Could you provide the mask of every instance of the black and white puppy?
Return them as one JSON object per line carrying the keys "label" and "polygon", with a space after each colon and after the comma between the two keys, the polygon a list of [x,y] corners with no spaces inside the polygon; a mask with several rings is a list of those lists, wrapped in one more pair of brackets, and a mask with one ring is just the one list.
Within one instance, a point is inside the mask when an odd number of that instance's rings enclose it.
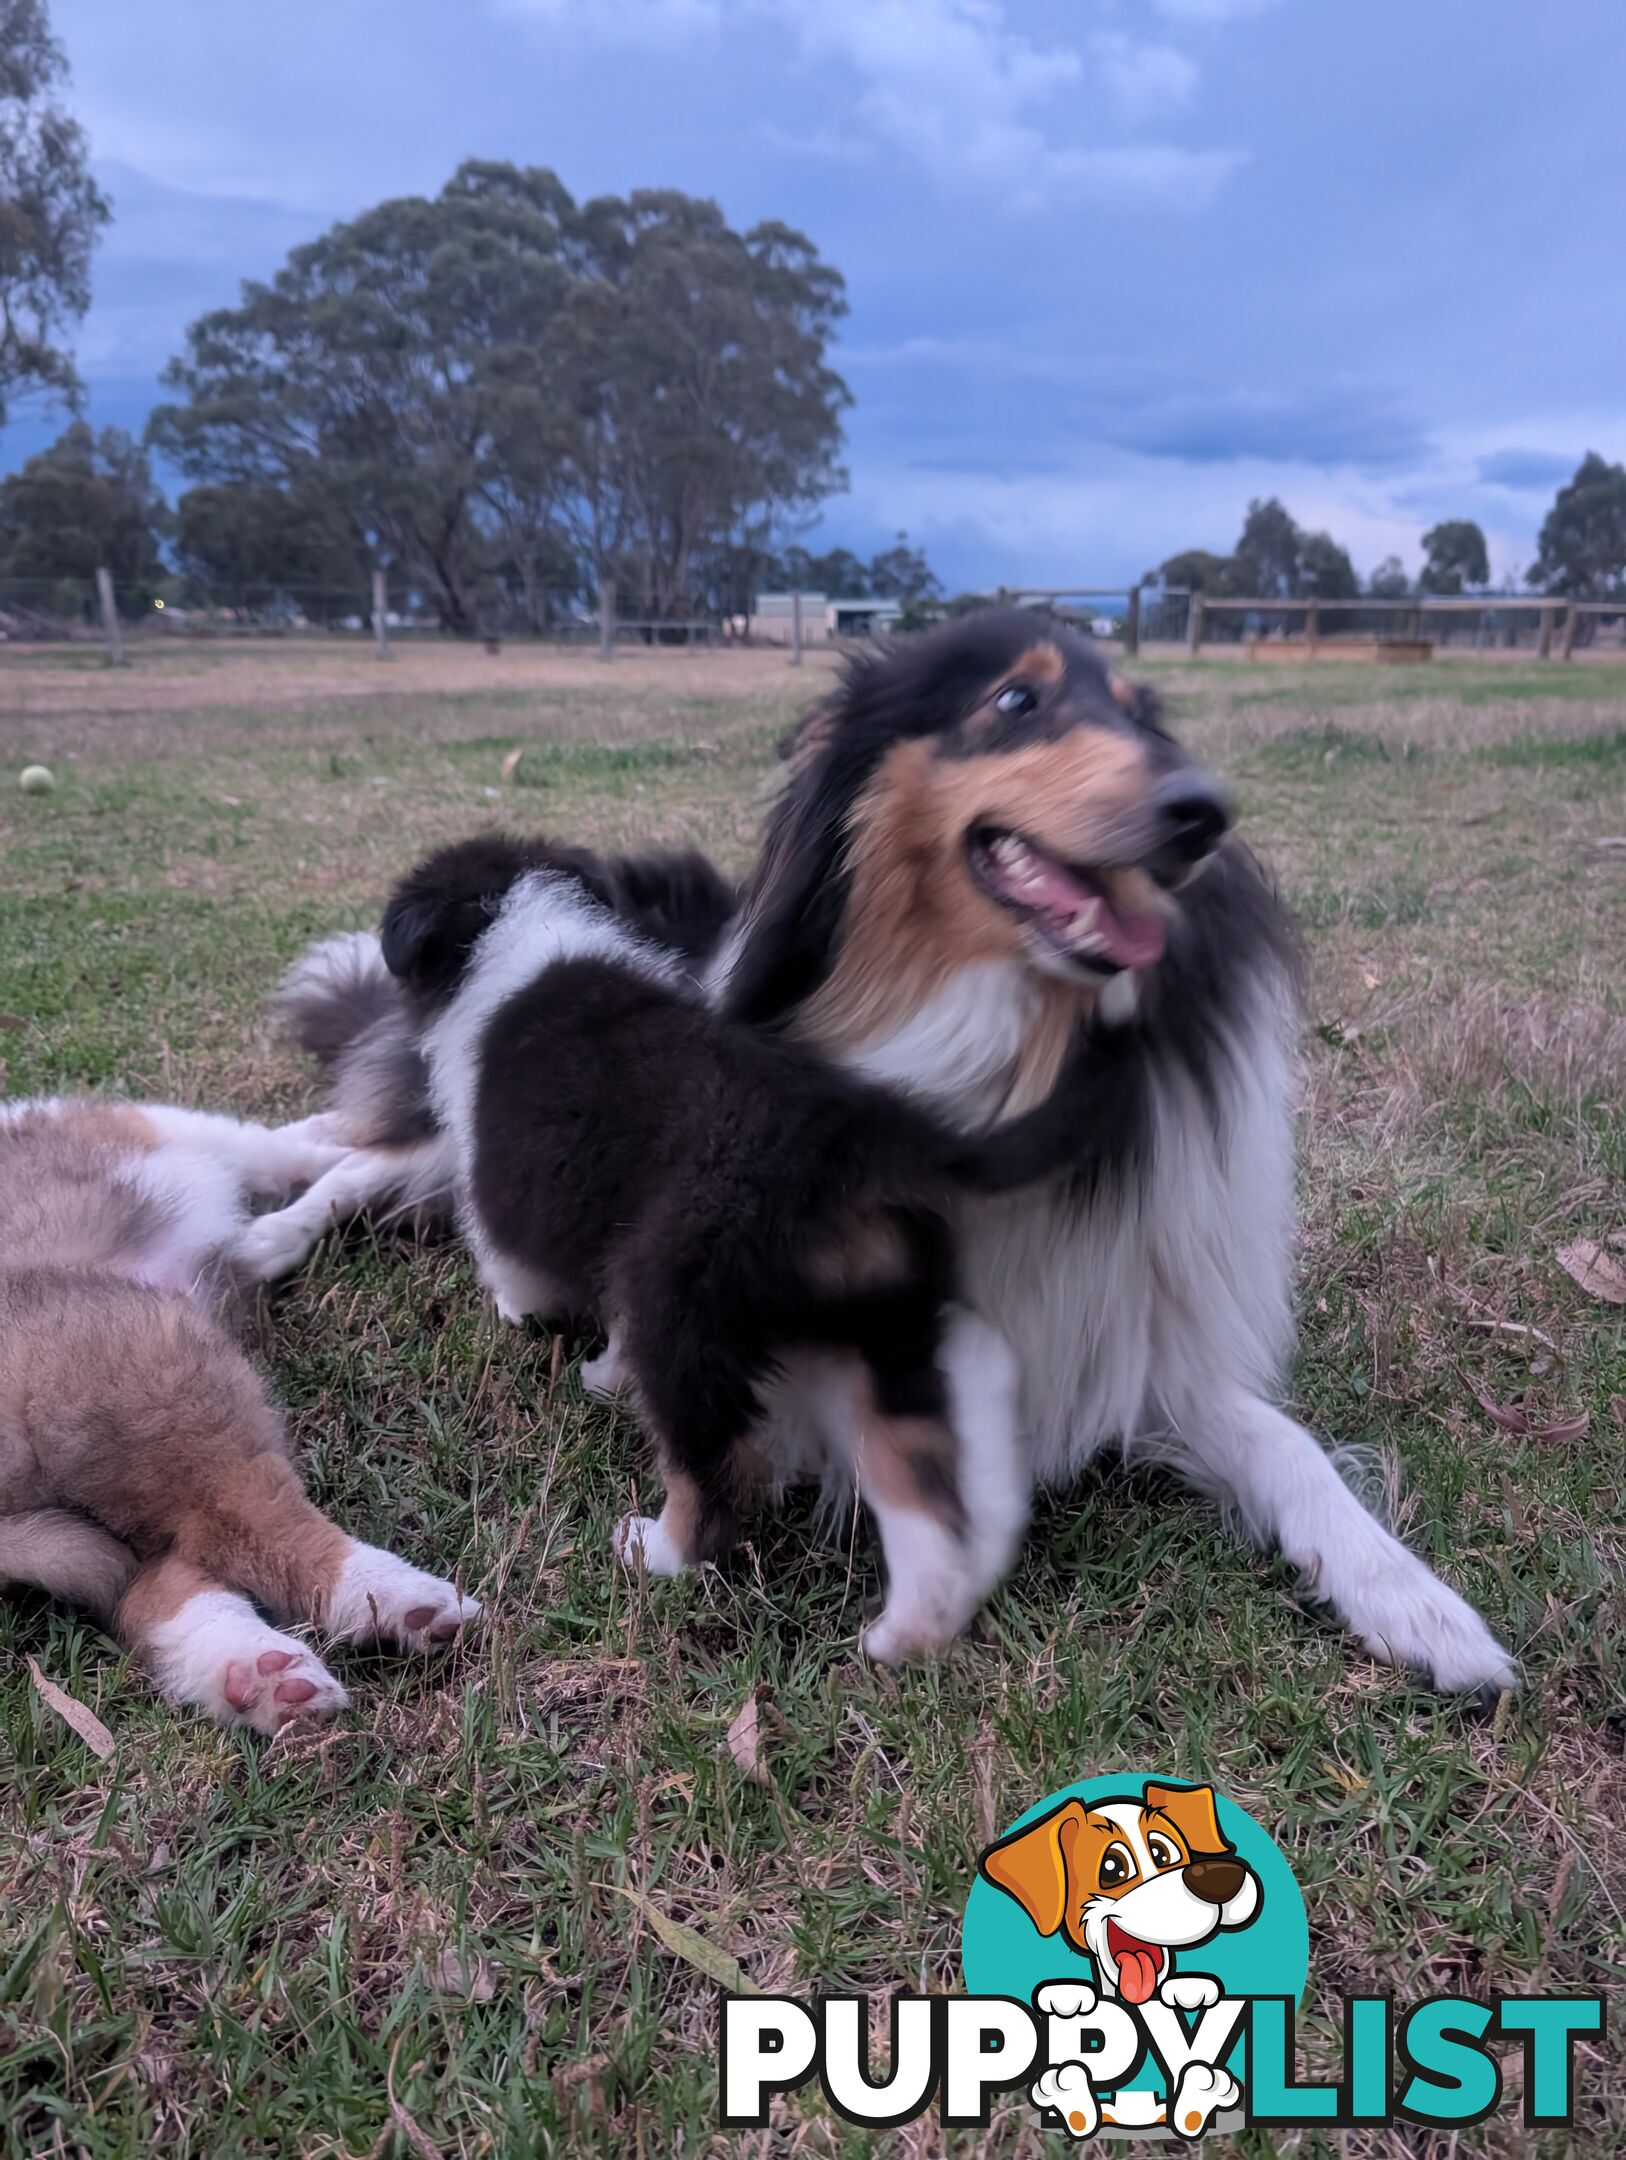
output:
{"label": "black and white puppy", "polygon": [[[942,1647],[958,1634],[1009,1566],[1028,1515],[1028,1484],[1016,1428],[1017,1371],[1002,1337],[956,1301],[955,1252],[945,1213],[959,1187],[1001,1191],[1049,1172],[1074,1139],[1065,1076],[1046,1102],[992,1134],[970,1139],[804,1047],[713,1011],[679,961],[619,920],[588,867],[536,863],[526,846],[489,837],[440,851],[402,883],[385,913],[381,950],[415,1007],[438,1122],[453,1144],[462,1228],[504,1316],[593,1317],[610,1346],[587,1377],[605,1391],[625,1384],[655,1445],[667,1498],[660,1518],[624,1517],[615,1536],[618,1556],[660,1575],[727,1553],[752,1487],[816,1470],[851,1477],[878,1524],[889,1579],[886,1608],[864,1637],[867,1653],[883,1662]],[[788,1462],[764,1434],[763,1389],[788,1362],[807,1363],[820,1404],[821,1460]]]}

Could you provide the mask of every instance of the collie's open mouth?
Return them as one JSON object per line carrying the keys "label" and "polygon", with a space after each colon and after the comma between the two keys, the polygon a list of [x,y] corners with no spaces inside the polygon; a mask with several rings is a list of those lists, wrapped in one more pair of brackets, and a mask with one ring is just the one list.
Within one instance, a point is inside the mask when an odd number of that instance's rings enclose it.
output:
{"label": "collie's open mouth", "polygon": [[1167,930],[1161,914],[1126,905],[1118,891],[1115,871],[1066,863],[1024,835],[983,825],[968,835],[967,847],[972,874],[987,895],[1025,921],[1058,956],[1107,974],[1152,965],[1163,953]]}
{"label": "collie's open mouth", "polygon": [[1115,1921],[1108,1919],[1106,1934],[1107,1950],[1118,1970],[1118,1989],[1123,1998],[1133,2004],[1141,2004],[1151,1999],[1170,1961],[1168,1951],[1164,1946],[1148,1944],[1131,1935]]}

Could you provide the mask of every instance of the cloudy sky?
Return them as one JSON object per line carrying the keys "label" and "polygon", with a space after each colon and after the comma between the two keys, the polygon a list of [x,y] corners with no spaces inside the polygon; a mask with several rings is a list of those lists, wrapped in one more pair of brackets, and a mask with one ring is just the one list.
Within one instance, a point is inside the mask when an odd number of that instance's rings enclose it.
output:
{"label": "cloudy sky", "polygon": [[[822,534],[865,552],[905,527],[955,586],[1128,580],[1181,545],[1229,546],[1250,495],[1278,492],[1302,522],[1330,527],[1364,572],[1391,550],[1416,567],[1423,527],[1444,514],[1480,519],[1498,579],[1527,565],[1545,504],[1587,447],[1626,456],[1620,87],[1626,80],[1626,7],[1550,0],[1538,18],[1505,0],[759,0],[146,0],[53,0],[100,173],[116,204],[79,350],[95,421],[138,427],[186,323],[324,225],[389,194],[435,191],[466,154],[552,165],[578,196],[664,183],[716,197],[736,224],[776,215],[802,227],[848,278],[851,307],[837,360],[857,399],[849,428],[850,493],[829,506]],[[0,466],[15,463],[48,433],[32,420],[0,435]]]}

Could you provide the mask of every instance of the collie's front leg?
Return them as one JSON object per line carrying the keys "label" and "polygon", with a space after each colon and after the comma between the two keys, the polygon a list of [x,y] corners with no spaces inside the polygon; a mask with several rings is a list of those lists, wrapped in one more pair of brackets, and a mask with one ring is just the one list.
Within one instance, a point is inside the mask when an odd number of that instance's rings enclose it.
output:
{"label": "collie's front leg", "polygon": [[1377,1522],[1345,1483],[1320,1443],[1294,1420],[1250,1392],[1222,1389],[1178,1419],[1171,1450],[1175,1461],[1200,1487],[1235,1505],[1258,1542],[1278,1549],[1374,1655],[1390,1663],[1420,1669],[1443,1691],[1502,1689],[1514,1684],[1516,1670],[1508,1654],[1470,1605]]}

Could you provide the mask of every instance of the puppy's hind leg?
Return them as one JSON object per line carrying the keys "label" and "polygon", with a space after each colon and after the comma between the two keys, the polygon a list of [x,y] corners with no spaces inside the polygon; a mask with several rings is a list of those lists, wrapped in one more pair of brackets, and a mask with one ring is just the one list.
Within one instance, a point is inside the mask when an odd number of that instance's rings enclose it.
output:
{"label": "puppy's hind leg", "polygon": [[142,1111],[162,1141],[208,1155],[231,1169],[244,1189],[251,1194],[281,1197],[321,1177],[348,1152],[328,1135],[322,1117],[279,1127],[166,1105],[144,1105]]}
{"label": "puppy's hind leg", "polygon": [[611,1549],[622,1566],[673,1577],[686,1567],[725,1558],[737,1537],[740,1451],[761,1411],[750,1360],[718,1343],[703,1342],[678,1321],[668,1328],[651,1328],[646,1308],[636,1329],[629,1325],[620,1335],[621,1370],[655,1439],[666,1497],[660,1518],[628,1514],[616,1525]]}
{"label": "puppy's hind leg", "polygon": [[294,1718],[330,1716],[348,1705],[346,1690],[306,1645],[266,1624],[249,1601],[194,1564],[171,1553],[141,1568],[117,1609],[116,1632],[149,1669],[160,1691],[172,1700],[201,1709],[225,1727],[244,1726],[269,1736]]}
{"label": "puppy's hind leg", "polygon": [[451,1145],[439,1137],[401,1149],[355,1149],[330,1153],[330,1166],[296,1199],[283,1208],[256,1217],[238,1232],[225,1257],[244,1279],[254,1282],[272,1282],[298,1269],[329,1230],[387,1204],[403,1214],[417,1207],[443,1207],[449,1199],[454,1173]]}

